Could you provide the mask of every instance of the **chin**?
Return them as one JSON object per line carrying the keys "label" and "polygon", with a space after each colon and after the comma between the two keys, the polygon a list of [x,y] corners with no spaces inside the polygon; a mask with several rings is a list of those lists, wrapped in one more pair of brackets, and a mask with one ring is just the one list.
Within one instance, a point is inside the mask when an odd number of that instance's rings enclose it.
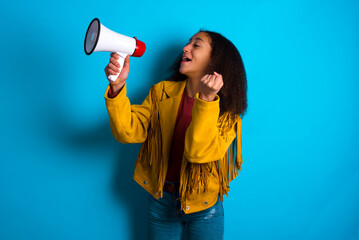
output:
{"label": "chin", "polygon": [[180,74],[186,75],[186,71],[181,69],[179,69],[179,73],[182,73]]}

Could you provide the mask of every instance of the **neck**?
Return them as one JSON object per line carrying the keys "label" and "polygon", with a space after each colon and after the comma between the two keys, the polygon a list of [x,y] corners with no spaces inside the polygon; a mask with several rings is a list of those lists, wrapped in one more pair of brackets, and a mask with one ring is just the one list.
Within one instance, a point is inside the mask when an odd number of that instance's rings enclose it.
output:
{"label": "neck", "polygon": [[196,94],[199,92],[200,88],[200,79],[193,80],[195,79],[192,78],[188,78],[186,81],[186,90],[189,97],[194,98],[195,98]]}

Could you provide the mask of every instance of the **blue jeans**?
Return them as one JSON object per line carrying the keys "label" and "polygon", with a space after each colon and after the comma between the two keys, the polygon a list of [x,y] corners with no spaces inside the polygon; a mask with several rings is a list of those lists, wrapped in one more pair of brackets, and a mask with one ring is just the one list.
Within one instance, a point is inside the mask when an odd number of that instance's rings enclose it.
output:
{"label": "blue jeans", "polygon": [[210,208],[202,211],[189,214],[185,214],[180,208],[180,202],[178,199],[178,194],[167,192],[163,192],[163,198],[157,199],[150,195],[149,194],[148,216],[148,240],[180,240],[184,239],[189,240],[219,240],[223,239],[224,231],[224,211],[222,202],[218,199],[216,204]]}

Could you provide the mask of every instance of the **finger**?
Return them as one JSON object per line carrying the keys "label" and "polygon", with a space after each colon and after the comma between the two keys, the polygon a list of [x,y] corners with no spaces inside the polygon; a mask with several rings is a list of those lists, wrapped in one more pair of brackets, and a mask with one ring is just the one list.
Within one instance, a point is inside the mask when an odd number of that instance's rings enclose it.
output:
{"label": "finger", "polygon": [[203,81],[210,76],[208,75],[210,74],[205,74],[207,75],[202,76],[201,80],[203,80]]}
{"label": "finger", "polygon": [[114,71],[119,71],[119,68],[112,63],[110,63],[109,62],[108,67]]}
{"label": "finger", "polygon": [[208,81],[209,75],[207,75],[209,74],[205,75],[201,78],[201,82],[204,84]]}
{"label": "finger", "polygon": [[110,56],[116,58],[114,59],[119,59],[119,55],[115,52],[112,52],[110,55]]}
{"label": "finger", "polygon": [[119,73],[111,69],[108,69],[109,76],[110,75],[116,75]]}
{"label": "finger", "polygon": [[208,74],[204,76],[203,76],[201,80],[202,84],[207,88],[210,88],[210,82],[213,75],[209,74]]}
{"label": "finger", "polygon": [[216,72],[214,72],[214,76],[216,76],[217,81],[218,81],[222,82],[223,80],[222,75]]}
{"label": "finger", "polygon": [[206,75],[207,77],[206,78],[207,83],[208,82],[213,80],[214,75],[210,74]]}
{"label": "finger", "polygon": [[214,72],[214,76],[216,76],[215,81],[218,83],[224,82],[223,81],[222,75],[216,72]]}
{"label": "finger", "polygon": [[111,71],[119,72],[119,68],[114,65],[115,64],[109,63],[108,65],[109,69],[113,70]]}
{"label": "finger", "polygon": [[216,75],[221,82],[223,82],[223,76],[221,74],[217,73],[216,74]]}
{"label": "finger", "polygon": [[213,88],[217,90],[221,89],[223,85],[223,82],[218,80],[217,80],[214,85]]}
{"label": "finger", "polygon": [[216,79],[215,77],[214,83],[212,87],[213,89],[218,90],[222,87],[223,83],[222,77],[220,76],[216,76]]}
{"label": "finger", "polygon": [[125,59],[124,63],[124,67],[129,68],[129,63],[130,63],[129,59],[129,55],[127,55],[127,57]]}
{"label": "finger", "polygon": [[212,87],[211,85],[212,89],[217,90],[221,88],[222,81],[220,81],[222,80],[218,77],[217,76],[213,82]]}
{"label": "finger", "polygon": [[216,80],[216,76],[215,75],[211,75],[208,80],[207,85],[208,87],[213,88],[214,85]]}
{"label": "finger", "polygon": [[120,63],[117,61],[118,60],[113,57],[111,57],[110,60],[110,62],[119,68],[121,67]]}
{"label": "finger", "polygon": [[214,72],[214,75],[218,76],[222,76],[222,75],[216,72]]}
{"label": "finger", "polygon": [[125,59],[125,64],[126,62],[129,63],[129,55],[127,55]]}

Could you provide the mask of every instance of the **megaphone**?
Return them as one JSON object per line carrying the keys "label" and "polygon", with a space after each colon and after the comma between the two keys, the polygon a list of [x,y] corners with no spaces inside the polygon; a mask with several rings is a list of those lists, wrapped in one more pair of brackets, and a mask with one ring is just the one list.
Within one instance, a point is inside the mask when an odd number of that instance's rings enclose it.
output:
{"label": "megaphone", "polygon": [[[144,53],[146,49],[146,45],[141,41],[139,41],[136,37],[132,38],[115,32],[107,28],[101,24],[98,18],[94,18],[91,22],[87,30],[85,38],[84,46],[85,54],[89,55],[94,52],[104,51],[109,52],[116,52],[121,57],[117,60],[121,64],[120,73],[123,67],[125,58],[129,55],[137,57],[141,57]],[[119,73],[115,75],[109,75],[108,78],[110,81],[114,81],[118,78]]]}

